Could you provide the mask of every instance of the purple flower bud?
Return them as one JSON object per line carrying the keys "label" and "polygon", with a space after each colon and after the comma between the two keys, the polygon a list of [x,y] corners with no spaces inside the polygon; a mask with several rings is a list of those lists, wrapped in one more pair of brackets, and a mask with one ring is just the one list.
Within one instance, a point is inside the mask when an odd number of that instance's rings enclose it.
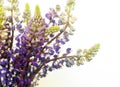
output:
{"label": "purple flower bud", "polygon": [[24,33],[24,30],[19,30],[20,33]]}
{"label": "purple flower bud", "polygon": [[56,52],[57,54],[60,48],[60,46],[55,46],[54,44],[54,49]]}
{"label": "purple flower bud", "polygon": [[20,80],[19,79],[18,77],[13,77],[13,82],[16,83]]}
{"label": "purple flower bud", "polygon": [[67,68],[68,67],[71,67],[71,64],[70,63],[66,63]]}
{"label": "purple flower bud", "polygon": [[50,34],[50,37],[54,37],[54,34]]}
{"label": "purple flower bud", "polygon": [[62,20],[58,20],[58,25],[62,25],[63,24]]}
{"label": "purple flower bud", "polygon": [[52,15],[49,13],[48,13],[45,15],[47,19],[51,20],[52,19]]}
{"label": "purple flower bud", "polygon": [[65,41],[68,42],[70,40],[67,38],[65,38]]}
{"label": "purple flower bud", "polygon": [[1,60],[0,65],[5,66],[8,64],[8,61],[2,61]]}
{"label": "purple flower bud", "polygon": [[29,38],[26,34],[23,34],[23,38],[27,39],[25,40],[30,40],[30,36]]}
{"label": "purple flower bud", "polygon": [[59,55],[54,55],[54,58],[57,58],[58,56]]}
{"label": "purple flower bud", "polygon": [[52,71],[53,70],[52,67],[49,67],[49,71]]}
{"label": "purple flower bud", "polygon": [[23,87],[25,83],[24,82],[22,79],[20,82],[21,87]]}
{"label": "purple flower bud", "polygon": [[53,55],[54,53],[55,52],[51,49],[49,52],[50,55]]}
{"label": "purple flower bud", "polygon": [[54,24],[55,22],[56,21],[52,19],[51,22],[52,23]]}
{"label": "purple flower bud", "polygon": [[47,74],[47,71],[44,67],[43,72],[45,74]]}
{"label": "purple flower bud", "polygon": [[21,24],[17,24],[17,28],[19,29],[23,27],[22,26]]}
{"label": "purple flower bud", "polygon": [[15,27],[13,25],[12,30],[15,30]]}
{"label": "purple flower bud", "polygon": [[40,58],[40,54],[38,52],[35,56],[35,57]]}
{"label": "purple flower bud", "polygon": [[61,40],[61,42],[60,40],[61,44],[63,44],[64,46],[65,42],[66,41]]}
{"label": "purple flower bud", "polygon": [[52,8],[50,8],[50,13],[51,13],[53,17],[58,17],[58,15],[54,9]]}
{"label": "purple flower bud", "polygon": [[16,44],[17,47],[20,47],[20,43],[18,41]]}
{"label": "purple flower bud", "polygon": [[66,51],[68,53],[70,53],[71,49],[72,48],[67,48]]}
{"label": "purple flower bud", "polygon": [[40,62],[44,62],[45,60],[45,58],[43,57],[38,58],[42,61]]}
{"label": "purple flower bud", "polygon": [[25,78],[25,84],[30,84],[31,83],[31,79],[29,78]]}
{"label": "purple flower bud", "polygon": [[37,64],[38,63],[34,61],[33,60],[32,65],[38,68],[41,67]]}
{"label": "purple flower bud", "polygon": [[64,32],[63,31],[63,29],[60,29],[60,33]]}

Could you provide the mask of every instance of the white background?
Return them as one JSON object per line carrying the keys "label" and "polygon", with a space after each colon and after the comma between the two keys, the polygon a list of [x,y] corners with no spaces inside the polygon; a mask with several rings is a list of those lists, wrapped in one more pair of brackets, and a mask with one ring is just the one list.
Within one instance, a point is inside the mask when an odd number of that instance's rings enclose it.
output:
{"label": "white background", "polygon": [[[97,56],[90,62],[89,63],[85,63],[85,65],[78,67],[75,66],[71,68],[65,68],[58,70],[56,70],[48,74],[46,78],[41,79],[38,87],[120,87],[120,52],[119,54],[120,46],[120,19],[120,0],[76,0],[76,5],[75,9],[74,14],[78,19],[75,24],[76,30],[75,34],[71,39],[71,40],[68,44],[68,46],[71,46],[75,51],[79,48],[88,48],[95,44],[96,43],[100,43],[101,45],[100,51],[99,51]],[[67,0],[20,0],[20,6],[21,10],[23,9],[25,2],[29,2],[32,7],[32,11],[33,13],[33,8],[35,4],[39,4],[41,8],[42,13],[44,13],[48,11],[50,6],[51,7],[55,7],[56,4],[60,4],[63,8],[66,1]]]}

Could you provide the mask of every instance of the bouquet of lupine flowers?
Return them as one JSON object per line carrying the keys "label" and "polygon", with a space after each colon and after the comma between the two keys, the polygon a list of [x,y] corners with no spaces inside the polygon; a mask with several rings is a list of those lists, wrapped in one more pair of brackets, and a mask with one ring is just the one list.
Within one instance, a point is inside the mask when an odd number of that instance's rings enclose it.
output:
{"label": "bouquet of lupine flowers", "polygon": [[25,9],[22,15],[19,14],[18,1],[19,0],[7,0],[7,2],[11,5],[9,6],[4,6],[3,1],[4,0],[0,0],[0,87],[32,87],[36,85],[36,81],[40,78],[44,77],[48,74],[47,73],[60,68],[63,66],[70,67],[74,65],[78,66],[83,65],[85,60],[89,61],[94,57],[97,52],[99,48],[99,44],[94,45],[94,46],[89,49],[83,49],[85,50],[78,49],[78,50],[75,55],[70,55],[71,51],[72,51],[71,48],[67,48],[65,51],[61,52],[62,45],[66,44],[69,40],[70,35],[74,35],[73,34],[75,30],[73,26],[73,22],[74,23],[76,19],[71,13],[73,9],[75,4],[75,0],[68,0],[67,4],[66,5],[65,10],[61,11],[61,9],[59,5],[58,6],[57,4],[55,8],[50,8],[49,12],[44,15],[46,16],[42,18],[40,10],[39,5],[36,6],[34,15],[32,17],[31,14],[30,7],[28,3],[25,5]]}

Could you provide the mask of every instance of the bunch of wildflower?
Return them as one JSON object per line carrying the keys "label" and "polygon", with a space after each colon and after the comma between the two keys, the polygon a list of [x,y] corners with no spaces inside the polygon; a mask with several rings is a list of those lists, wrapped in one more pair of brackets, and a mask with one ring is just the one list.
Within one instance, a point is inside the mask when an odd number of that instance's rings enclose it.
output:
{"label": "bunch of wildflower", "polygon": [[[64,66],[70,67],[76,64],[77,65],[83,65],[84,61],[90,61],[95,55],[99,48],[99,44],[97,44],[91,48],[87,50],[88,49],[82,50],[78,50],[76,54],[74,55],[70,55],[70,54],[72,50],[68,47],[63,54],[61,51],[62,45],[66,44],[69,40],[69,36],[73,34],[75,30],[73,26],[73,24],[75,21],[75,16],[74,18],[71,12],[74,7],[76,1],[72,0],[68,0],[67,4],[64,11],[60,11],[60,7],[58,4],[54,10],[54,8],[50,8],[49,12],[45,14],[45,18],[42,17],[40,9],[38,5],[35,8],[35,12],[33,17],[31,17],[30,7],[28,3],[27,3],[25,7],[25,11],[23,13],[22,20],[19,19],[20,14],[19,16],[18,0],[8,0],[11,6],[6,8],[3,7],[2,0],[0,0],[0,87],[16,87],[14,86],[21,87],[30,87],[32,83],[33,84],[36,84],[36,77],[38,81],[38,79],[46,76],[48,72],[50,72],[56,69],[58,69]],[[6,16],[5,12],[9,12],[11,14],[8,16]],[[16,31],[17,32],[19,33],[15,36]]]}

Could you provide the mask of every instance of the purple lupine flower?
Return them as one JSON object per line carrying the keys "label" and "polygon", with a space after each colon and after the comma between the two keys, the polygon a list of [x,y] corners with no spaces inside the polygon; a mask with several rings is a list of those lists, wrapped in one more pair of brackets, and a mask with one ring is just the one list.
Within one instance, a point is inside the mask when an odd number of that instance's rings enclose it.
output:
{"label": "purple lupine flower", "polygon": [[60,43],[64,45],[65,43],[66,42],[62,39],[61,38]]}
{"label": "purple lupine flower", "polygon": [[54,34],[50,34],[50,37],[54,37]]}
{"label": "purple lupine flower", "polygon": [[22,79],[20,82],[20,86],[23,87],[25,83],[24,82]]}
{"label": "purple lupine flower", "polygon": [[25,84],[31,84],[31,82],[30,78],[26,77],[28,78],[25,78]]}
{"label": "purple lupine flower", "polygon": [[[45,15],[46,19],[44,18],[39,14],[39,8],[38,6],[36,11],[39,15],[39,16],[36,15],[30,18],[26,17],[27,21],[16,21],[15,16],[14,18],[14,13],[17,13],[15,9],[10,8],[11,12],[13,12],[12,15],[7,17],[3,19],[5,21],[2,21],[3,25],[1,29],[0,28],[0,33],[2,33],[2,31],[6,32],[5,37],[4,34],[0,34],[0,87],[22,87],[26,86],[28,87],[32,84],[36,74],[40,74],[39,75],[40,78],[44,77],[47,75],[48,71],[53,71],[54,69],[58,69],[65,65],[68,67],[70,67],[76,63],[73,62],[76,62],[79,66],[79,59],[78,54],[71,56],[67,55],[71,53],[71,48],[67,48],[65,52],[65,53],[60,54],[62,46],[62,45],[67,44],[65,43],[69,41],[70,30],[71,32],[70,27],[72,14],[70,14],[71,12],[66,11],[63,17],[61,17],[62,12],[61,14],[56,13],[60,10],[59,4],[58,6],[57,4],[56,11],[54,8],[50,8],[48,13],[45,14]],[[18,2],[16,1],[8,1],[17,9]],[[68,9],[71,10],[71,6],[66,5]],[[14,34],[15,34],[17,30],[19,33],[16,37]],[[55,29],[57,25],[61,29]],[[50,23],[46,23],[46,20],[47,18],[49,22]],[[28,11],[30,6],[26,6]],[[94,49],[95,53],[96,52],[98,51]],[[31,14],[27,14],[25,15],[29,15]],[[52,26],[52,30],[50,29]]]}
{"label": "purple lupine flower", "polygon": [[49,67],[49,71],[51,72],[53,70],[52,67]]}
{"label": "purple lupine flower", "polygon": [[20,24],[16,24],[16,26],[18,29],[22,28],[22,25]]}
{"label": "purple lupine flower", "polygon": [[68,53],[72,52],[71,51],[71,48],[67,48],[66,51]]}
{"label": "purple lupine flower", "polygon": [[47,18],[50,20],[52,19],[52,14],[48,13],[45,15],[46,17]]}
{"label": "purple lupine flower", "polygon": [[53,46],[56,53],[58,53],[61,47],[57,45],[55,45]]}
{"label": "purple lupine flower", "polygon": [[50,8],[50,13],[51,13],[53,17],[58,17],[58,15],[56,11],[52,8]]}
{"label": "purple lupine flower", "polygon": [[57,58],[58,56],[59,55],[54,55],[54,58]]}
{"label": "purple lupine flower", "polygon": [[24,33],[24,30],[19,30],[20,33]]}
{"label": "purple lupine flower", "polygon": [[13,25],[12,30],[15,30],[15,26],[14,27]]}
{"label": "purple lupine flower", "polygon": [[62,20],[58,20],[58,25],[62,25],[63,24]]}
{"label": "purple lupine flower", "polygon": [[50,56],[51,55],[55,54],[54,53],[54,52],[51,48],[49,51]]}
{"label": "purple lupine flower", "polygon": [[35,60],[34,62],[33,60],[32,65],[38,68],[40,67]]}

